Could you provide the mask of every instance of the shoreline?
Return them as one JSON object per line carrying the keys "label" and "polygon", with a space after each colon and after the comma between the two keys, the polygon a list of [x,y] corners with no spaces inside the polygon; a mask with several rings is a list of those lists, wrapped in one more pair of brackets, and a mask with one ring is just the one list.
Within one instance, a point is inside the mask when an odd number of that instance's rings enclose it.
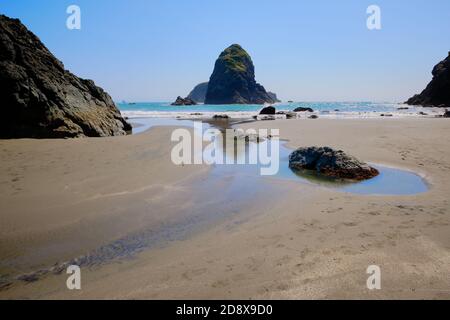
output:
{"label": "shoreline", "polygon": [[[302,119],[307,118],[312,115],[316,115],[321,118],[332,119],[368,119],[409,118],[433,118],[442,116],[446,109],[445,108],[413,106],[402,104],[385,104],[391,106],[388,108],[380,106],[378,111],[363,110],[367,107],[358,107],[358,103],[355,102],[350,108],[356,108],[361,110],[355,111],[334,110],[331,106],[326,110],[320,110],[321,104],[316,105],[305,103],[298,103],[289,104],[283,103],[273,104],[277,111],[290,112],[297,107],[309,107],[313,108],[314,112],[297,112],[297,118]],[[252,119],[265,105],[258,106],[248,105],[201,105],[176,107],[171,110],[170,105],[167,103],[142,103],[142,108],[156,104],[162,109],[157,110],[127,109],[131,106],[127,104],[118,104],[122,115],[130,119],[137,118],[163,118],[186,119],[209,119],[216,115],[226,115],[233,119]],[[278,119],[283,119],[286,115],[274,115]],[[249,107],[253,110],[244,110]],[[343,103],[337,103],[337,107]],[[169,106],[164,107],[165,104]],[[348,109],[349,107],[343,107]]]}

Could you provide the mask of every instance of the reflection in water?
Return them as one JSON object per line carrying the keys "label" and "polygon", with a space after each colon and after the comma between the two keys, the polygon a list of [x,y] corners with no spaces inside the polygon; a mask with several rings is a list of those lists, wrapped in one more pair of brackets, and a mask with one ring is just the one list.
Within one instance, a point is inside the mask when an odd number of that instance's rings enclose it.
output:
{"label": "reflection in water", "polygon": [[[312,171],[294,172],[289,167],[289,156],[292,150],[286,147],[285,144],[278,139],[268,139],[258,143],[252,141],[242,144],[236,148],[226,148],[221,140],[217,139],[215,142],[220,157],[224,157],[226,163],[239,163],[231,165],[213,165],[213,171],[214,175],[232,175],[260,176],[261,168],[267,168],[268,163],[258,160],[257,164],[253,164],[252,160],[255,154],[266,154],[268,158],[272,156],[271,151],[276,150],[279,154],[279,171],[274,177],[276,178],[294,180],[307,184],[315,184],[345,192],[370,195],[410,195],[422,193],[428,191],[428,187],[425,181],[419,176],[411,172],[397,169],[374,165],[372,166],[379,170],[380,175],[372,179],[360,182],[353,182],[338,180],[321,176]],[[144,131],[153,126],[183,126],[194,127],[194,121],[188,120],[146,118],[142,119],[133,119],[143,125],[134,133],[139,133]],[[213,128],[216,128],[223,132],[234,124],[223,119],[222,121],[211,121],[208,123],[203,122],[203,131]],[[200,135],[204,132],[195,132]],[[234,145],[237,146],[236,140]]]}

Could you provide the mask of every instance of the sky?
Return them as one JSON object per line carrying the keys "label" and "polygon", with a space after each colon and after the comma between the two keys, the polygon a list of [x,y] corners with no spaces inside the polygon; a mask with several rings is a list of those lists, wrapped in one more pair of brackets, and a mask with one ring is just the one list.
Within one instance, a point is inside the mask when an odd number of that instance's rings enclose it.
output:
{"label": "sky", "polygon": [[[308,0],[84,0],[0,0],[0,13],[19,19],[42,40],[54,55],[64,63],[66,68],[80,77],[92,79],[109,93],[115,101],[173,101],[179,95],[185,96],[197,84],[208,80],[213,70],[214,63],[221,51],[233,43],[238,43],[251,54],[256,70],[256,80],[268,90],[275,92],[282,100],[309,101],[378,101],[401,102],[424,89],[430,80],[432,67],[446,57],[450,48],[450,0]],[[368,30],[366,22],[368,5],[378,5],[381,10],[381,30]],[[69,30],[66,26],[68,5],[78,5],[81,10],[81,30]]]}

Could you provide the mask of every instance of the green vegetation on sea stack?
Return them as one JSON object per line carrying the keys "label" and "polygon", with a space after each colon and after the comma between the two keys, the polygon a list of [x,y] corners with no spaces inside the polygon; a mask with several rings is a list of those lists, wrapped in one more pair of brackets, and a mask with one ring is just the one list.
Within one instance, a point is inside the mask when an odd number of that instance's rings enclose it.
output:
{"label": "green vegetation on sea stack", "polygon": [[250,55],[238,44],[233,44],[222,52],[216,62],[215,67],[210,79],[205,101],[206,104],[254,104],[275,103],[277,100],[271,95],[266,92],[265,88],[255,81],[255,69]]}
{"label": "green vegetation on sea stack", "polygon": [[239,45],[236,44],[231,46],[224,51],[223,51],[218,60],[221,60],[227,66],[229,71],[243,72],[247,72],[247,66],[253,65],[251,58],[247,52]]}

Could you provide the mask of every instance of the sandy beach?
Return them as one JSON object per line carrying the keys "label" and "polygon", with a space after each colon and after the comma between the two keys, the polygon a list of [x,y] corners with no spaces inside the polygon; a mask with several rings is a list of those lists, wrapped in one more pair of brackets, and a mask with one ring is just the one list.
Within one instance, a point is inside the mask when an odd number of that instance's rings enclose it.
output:
{"label": "sandy beach", "polygon": [[[207,166],[174,166],[170,160],[172,127],[157,127],[139,135],[101,139],[55,140],[0,140],[0,189],[0,268],[1,280],[0,299],[255,299],[407,299],[450,299],[450,204],[448,198],[450,170],[449,126],[447,119],[408,119],[275,120],[241,124],[243,128],[278,128],[282,139],[288,140],[288,147],[324,145],[344,150],[367,162],[411,170],[423,176],[431,187],[427,193],[411,196],[384,196],[351,194],[328,188],[263,176],[244,192],[234,185],[243,182],[232,175],[210,179],[211,169]],[[66,287],[67,274],[46,273],[30,281],[10,280],[90,254],[89,259],[82,260],[82,291],[69,291]],[[382,290],[369,291],[366,286],[368,265],[379,265],[382,271]],[[128,247],[141,249],[128,256]],[[233,199],[232,192],[241,193]]]}

